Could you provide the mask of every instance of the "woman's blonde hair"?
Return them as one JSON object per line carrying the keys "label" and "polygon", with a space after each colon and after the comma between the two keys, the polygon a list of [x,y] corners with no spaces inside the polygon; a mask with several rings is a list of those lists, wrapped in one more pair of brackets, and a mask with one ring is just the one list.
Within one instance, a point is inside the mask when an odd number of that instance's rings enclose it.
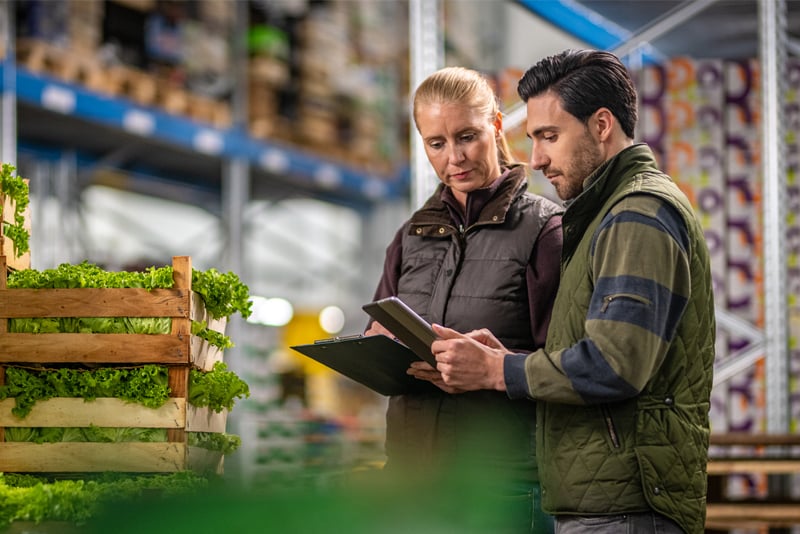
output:
{"label": "woman's blonde hair", "polygon": [[[416,89],[413,100],[413,117],[416,125],[418,110],[422,105],[452,103],[461,104],[475,109],[486,116],[490,122],[494,123],[497,115],[500,111],[498,99],[494,91],[485,77],[476,71],[462,67],[447,67],[437,71],[426,78]],[[499,131],[496,140],[498,152],[498,159],[501,166],[511,166],[519,163],[514,158],[503,131]]]}

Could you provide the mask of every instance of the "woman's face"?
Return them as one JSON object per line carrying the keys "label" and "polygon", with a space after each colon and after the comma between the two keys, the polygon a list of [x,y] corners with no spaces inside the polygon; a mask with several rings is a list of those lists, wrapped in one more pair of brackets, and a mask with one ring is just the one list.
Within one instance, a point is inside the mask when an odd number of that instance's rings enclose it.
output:
{"label": "woman's face", "polygon": [[493,122],[488,120],[485,115],[466,105],[450,103],[433,103],[418,106],[416,117],[417,128],[422,138],[426,154],[439,179],[452,189],[454,195],[461,205],[465,207],[467,194],[472,191],[489,186],[501,174],[496,139],[502,126],[499,115]]}

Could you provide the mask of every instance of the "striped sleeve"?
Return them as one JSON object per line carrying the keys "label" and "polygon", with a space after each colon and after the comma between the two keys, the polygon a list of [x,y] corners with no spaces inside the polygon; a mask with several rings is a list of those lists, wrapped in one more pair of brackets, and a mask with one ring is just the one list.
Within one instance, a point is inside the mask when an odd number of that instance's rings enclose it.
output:
{"label": "striped sleeve", "polygon": [[530,396],[556,402],[591,404],[619,401],[637,395],[658,370],[666,355],[687,305],[690,292],[689,239],[684,220],[675,209],[659,198],[647,194],[625,198],[609,212],[593,236],[589,264],[590,274],[594,284],[585,323],[585,337],[569,348],[548,354],[533,353],[525,362],[526,377]]}

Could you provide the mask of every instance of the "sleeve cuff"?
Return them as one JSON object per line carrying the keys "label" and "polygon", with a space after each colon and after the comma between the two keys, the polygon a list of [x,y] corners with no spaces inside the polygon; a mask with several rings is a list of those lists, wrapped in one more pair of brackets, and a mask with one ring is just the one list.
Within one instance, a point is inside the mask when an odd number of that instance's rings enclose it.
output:
{"label": "sleeve cuff", "polygon": [[504,359],[504,376],[507,394],[509,398],[513,399],[530,398],[531,396],[528,388],[528,384],[525,369],[525,362],[528,354],[507,354]]}

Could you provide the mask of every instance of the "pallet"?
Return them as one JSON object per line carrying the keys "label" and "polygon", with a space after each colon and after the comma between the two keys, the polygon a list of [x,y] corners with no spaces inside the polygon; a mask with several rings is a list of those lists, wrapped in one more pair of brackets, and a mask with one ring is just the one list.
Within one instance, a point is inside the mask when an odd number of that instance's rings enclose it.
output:
{"label": "pallet", "polygon": [[[21,419],[11,414],[13,399],[0,402],[0,472],[171,472],[185,470],[221,472],[222,454],[188,446],[186,432],[224,432],[227,413],[218,414],[206,409],[195,408],[188,404],[188,376],[192,366],[208,372],[222,357],[222,351],[191,335],[191,321],[206,321],[209,328],[224,333],[225,321],[210,320],[200,298],[191,291],[192,266],[189,256],[173,257],[174,288],[148,291],[136,288],[90,289],[6,289],[5,269],[0,276],[0,384],[4,378],[4,367],[10,365],[40,366],[67,364],[158,364],[168,366],[168,379],[172,397],[166,405],[156,410],[110,398],[86,402],[82,399],[58,398],[38,402],[26,419]],[[173,321],[171,334],[76,334],[70,333],[36,334],[7,333],[7,319],[28,317],[170,317]],[[4,442],[3,427],[87,427],[91,425],[109,427],[167,428],[167,443],[52,443]]]}
{"label": "pallet", "polygon": [[[21,270],[30,268],[31,261],[30,250],[20,255],[14,255],[14,244],[12,239],[4,234],[3,224],[0,224],[0,256],[5,256],[6,260],[5,264],[2,268],[4,277],[8,269],[17,270]],[[10,198],[6,196],[0,190],[0,202],[3,202],[3,207],[2,218],[3,222],[13,222],[14,218],[15,205]],[[31,229],[30,204],[23,213],[25,221],[23,225],[30,235]],[[24,180],[27,184],[30,182],[26,179]]]}
{"label": "pallet", "polygon": [[[706,529],[717,531],[746,528],[781,528],[800,525],[800,503],[786,495],[771,495],[766,499],[758,501],[731,500],[724,497],[723,484],[724,478],[731,475],[750,474],[775,476],[800,474],[800,456],[789,452],[791,448],[800,446],[800,434],[754,434],[730,433],[726,434],[712,434],[710,440],[710,458],[707,465],[709,487],[706,522]],[[773,454],[767,453],[768,449],[778,449]],[[735,446],[735,451],[728,450]]]}
{"label": "pallet", "polygon": [[63,81],[82,85],[91,90],[104,92],[106,89],[107,80],[102,64],[90,54],[69,50],[61,49],[47,42],[33,39],[21,39],[16,43],[17,62],[32,72],[49,74]]}
{"label": "pallet", "polygon": [[161,108],[169,114],[186,116],[198,122],[206,123],[219,128],[226,128],[231,126],[231,114],[230,107],[227,103],[208,98],[177,87],[172,87],[165,83],[158,83],[155,105]]}
{"label": "pallet", "polygon": [[706,514],[706,529],[735,529],[769,527],[780,528],[800,525],[800,506],[795,503],[770,503],[737,502],[733,503],[708,503]]}
{"label": "pallet", "polygon": [[127,99],[139,105],[160,108],[170,114],[187,116],[197,121],[207,123],[220,128],[231,127],[231,113],[229,104],[196,94],[174,86],[152,74],[133,67],[121,65],[103,66],[99,60],[86,53],[75,50],[64,50],[44,41],[29,39],[20,39],[17,45],[17,62],[32,72],[51,75],[63,81],[84,86],[88,89],[114,97]]}
{"label": "pallet", "polygon": [[138,104],[146,106],[151,106],[156,104],[157,92],[157,84],[154,77],[138,69],[121,65],[115,65],[107,68],[107,78],[105,90],[109,95],[128,99]]}
{"label": "pallet", "polygon": [[207,123],[219,128],[227,128],[231,126],[231,111],[228,103],[192,93],[188,93],[187,100],[187,104],[185,114],[197,121]]}

